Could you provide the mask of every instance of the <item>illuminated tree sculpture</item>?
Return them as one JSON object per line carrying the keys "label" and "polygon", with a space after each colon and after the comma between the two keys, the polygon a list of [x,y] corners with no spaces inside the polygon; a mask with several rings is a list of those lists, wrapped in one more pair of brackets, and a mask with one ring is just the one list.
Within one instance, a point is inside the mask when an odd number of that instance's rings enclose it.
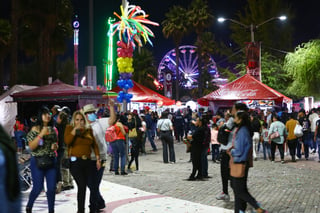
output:
{"label": "illuminated tree sculpture", "polygon": [[120,6],[121,12],[121,16],[114,12],[114,15],[120,20],[114,24],[111,33],[114,35],[117,31],[119,39],[117,42],[118,49],[117,47],[117,63],[119,75],[119,79],[117,82],[118,86],[123,89],[118,95],[117,100],[120,102],[124,102],[129,103],[133,95],[128,93],[127,90],[133,87],[133,83],[131,79],[132,75],[134,71],[132,64],[133,60],[133,52],[136,46],[142,47],[144,42],[153,45],[149,38],[154,36],[153,32],[144,24],[150,24],[158,27],[158,23],[150,21],[146,19],[148,16],[139,6],[131,5],[126,1],[125,4]]}

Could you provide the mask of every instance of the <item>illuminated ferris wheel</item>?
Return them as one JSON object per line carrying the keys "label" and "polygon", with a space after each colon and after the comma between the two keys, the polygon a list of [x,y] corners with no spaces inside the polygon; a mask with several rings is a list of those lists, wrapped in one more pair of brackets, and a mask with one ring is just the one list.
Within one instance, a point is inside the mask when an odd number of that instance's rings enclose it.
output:
{"label": "illuminated ferris wheel", "polygon": [[[179,83],[180,87],[187,89],[192,89],[198,87],[198,79],[199,75],[198,64],[198,58],[195,46],[189,45],[179,46],[180,55],[179,56],[179,78],[180,76]],[[175,49],[173,49],[166,53],[166,54],[162,59],[159,65],[158,70],[158,78],[159,82],[163,84],[165,79],[168,74],[172,76],[172,80],[175,81],[176,77],[176,58]],[[215,62],[211,56],[209,56],[209,63],[205,65],[208,71],[213,78],[217,78],[219,76]]]}

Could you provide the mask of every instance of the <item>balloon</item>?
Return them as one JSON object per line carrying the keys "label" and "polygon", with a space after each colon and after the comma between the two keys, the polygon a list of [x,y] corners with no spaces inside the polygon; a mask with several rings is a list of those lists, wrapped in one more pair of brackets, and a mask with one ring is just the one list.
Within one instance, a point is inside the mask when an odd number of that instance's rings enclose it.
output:
{"label": "balloon", "polygon": [[127,89],[131,89],[130,88],[129,84],[125,84],[124,87],[124,89],[129,90]]}

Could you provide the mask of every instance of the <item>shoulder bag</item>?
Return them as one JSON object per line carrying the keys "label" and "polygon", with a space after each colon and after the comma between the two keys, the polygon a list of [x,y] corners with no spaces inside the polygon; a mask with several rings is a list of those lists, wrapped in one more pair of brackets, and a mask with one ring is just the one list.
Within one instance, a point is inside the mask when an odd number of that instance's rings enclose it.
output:
{"label": "shoulder bag", "polygon": [[303,135],[303,129],[301,125],[297,122],[297,123],[294,129],[294,135],[297,137],[302,137]]}
{"label": "shoulder bag", "polygon": [[129,138],[132,138],[137,137],[136,121],[136,119],[133,119],[135,120],[135,127],[133,129],[129,130],[129,136],[128,134]]}

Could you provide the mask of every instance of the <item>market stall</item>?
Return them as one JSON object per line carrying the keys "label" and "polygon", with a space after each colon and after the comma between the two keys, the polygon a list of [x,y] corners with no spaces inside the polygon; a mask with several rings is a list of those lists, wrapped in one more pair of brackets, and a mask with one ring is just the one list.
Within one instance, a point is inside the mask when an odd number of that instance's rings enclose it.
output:
{"label": "market stall", "polygon": [[201,105],[208,106],[215,111],[219,108],[224,108],[232,106],[234,102],[239,101],[243,101],[247,103],[251,108],[260,107],[282,106],[284,105],[288,106],[292,104],[292,100],[279,92],[269,87],[248,74],[247,74],[239,78],[234,81],[227,84],[223,87],[218,89],[203,97],[198,99],[198,103]]}

